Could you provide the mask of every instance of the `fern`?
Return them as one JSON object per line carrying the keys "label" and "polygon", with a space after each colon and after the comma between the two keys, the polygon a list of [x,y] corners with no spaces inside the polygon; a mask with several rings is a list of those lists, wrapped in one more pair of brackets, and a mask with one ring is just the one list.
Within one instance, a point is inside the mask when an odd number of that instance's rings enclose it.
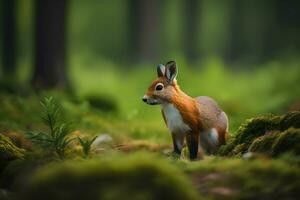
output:
{"label": "fern", "polygon": [[44,124],[49,128],[49,132],[31,132],[27,133],[27,137],[34,143],[40,146],[45,149],[56,152],[59,158],[63,159],[65,155],[65,150],[67,146],[71,141],[76,138],[69,138],[69,135],[71,132],[70,124],[66,123],[61,123],[60,120],[61,116],[60,107],[56,103],[53,98],[54,97],[50,97],[45,99],[41,101],[42,111],[42,115],[41,117]]}
{"label": "fern", "polygon": [[95,137],[90,140],[84,140],[78,137],[79,142],[82,147],[83,151],[84,157],[88,157],[88,156],[90,152],[92,143],[94,142],[97,137],[96,135]]}

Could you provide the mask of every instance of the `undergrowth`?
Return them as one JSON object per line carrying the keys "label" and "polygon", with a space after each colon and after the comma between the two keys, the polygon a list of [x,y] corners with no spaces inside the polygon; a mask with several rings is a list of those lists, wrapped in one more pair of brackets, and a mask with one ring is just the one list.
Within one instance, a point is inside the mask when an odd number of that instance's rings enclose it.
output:
{"label": "undergrowth", "polygon": [[44,99],[41,103],[42,109],[42,114],[41,118],[45,126],[47,126],[49,130],[48,132],[28,132],[27,137],[34,143],[38,145],[47,150],[54,151],[62,160],[65,156],[65,151],[68,145],[71,141],[75,139],[69,137],[71,130],[69,123],[61,122],[61,112],[59,107],[52,97]]}

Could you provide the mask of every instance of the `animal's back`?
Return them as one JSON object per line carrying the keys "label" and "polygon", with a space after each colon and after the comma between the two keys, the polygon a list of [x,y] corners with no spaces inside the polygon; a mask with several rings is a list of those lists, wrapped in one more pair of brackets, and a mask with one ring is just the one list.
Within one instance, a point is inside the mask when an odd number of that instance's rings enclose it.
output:
{"label": "animal's back", "polygon": [[223,132],[227,132],[228,124],[228,119],[225,113],[220,108],[216,101],[211,98],[207,96],[200,96],[195,98],[197,101],[199,105],[200,121],[202,121],[203,129],[207,129],[216,128],[220,131]]}

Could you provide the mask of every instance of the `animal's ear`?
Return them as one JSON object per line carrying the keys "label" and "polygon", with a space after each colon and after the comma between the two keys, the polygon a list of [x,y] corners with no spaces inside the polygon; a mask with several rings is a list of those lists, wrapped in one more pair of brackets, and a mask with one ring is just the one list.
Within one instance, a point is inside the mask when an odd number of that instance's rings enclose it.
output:
{"label": "animal's ear", "polygon": [[157,67],[157,76],[160,77],[165,76],[165,72],[166,70],[164,65],[163,64],[159,64]]}
{"label": "animal's ear", "polygon": [[175,61],[169,61],[166,65],[166,71],[165,75],[171,85],[176,78],[177,74],[178,70],[177,72],[177,66]]}

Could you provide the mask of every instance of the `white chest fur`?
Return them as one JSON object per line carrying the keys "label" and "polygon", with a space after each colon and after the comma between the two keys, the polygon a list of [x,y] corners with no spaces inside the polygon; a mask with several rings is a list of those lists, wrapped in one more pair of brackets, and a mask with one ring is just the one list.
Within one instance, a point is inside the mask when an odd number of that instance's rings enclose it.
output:
{"label": "white chest fur", "polygon": [[187,133],[190,129],[190,127],[184,122],[180,113],[176,107],[175,108],[173,104],[167,103],[169,104],[162,104],[163,113],[164,113],[166,119],[167,125],[171,132],[174,133],[179,134],[183,134]]}

